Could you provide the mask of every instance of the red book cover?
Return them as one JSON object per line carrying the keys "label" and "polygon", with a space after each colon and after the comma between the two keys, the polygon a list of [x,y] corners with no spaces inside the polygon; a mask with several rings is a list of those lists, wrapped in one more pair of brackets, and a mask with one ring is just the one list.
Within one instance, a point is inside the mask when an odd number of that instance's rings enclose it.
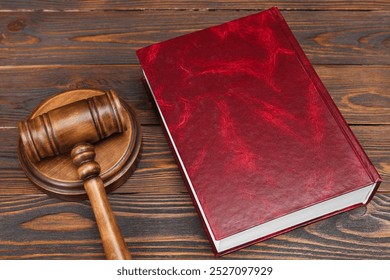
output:
{"label": "red book cover", "polygon": [[137,51],[138,57],[159,112],[167,137],[214,250],[217,255],[223,254],[301,226],[365,204],[370,200],[381,181],[380,177],[348,126],[293,35],[277,7],[265,11],[149,46]]}

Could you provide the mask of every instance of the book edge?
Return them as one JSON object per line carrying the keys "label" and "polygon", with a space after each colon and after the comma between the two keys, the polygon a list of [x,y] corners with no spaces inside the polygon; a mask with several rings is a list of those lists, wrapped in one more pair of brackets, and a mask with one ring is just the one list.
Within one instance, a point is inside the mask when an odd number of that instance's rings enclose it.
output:
{"label": "book edge", "polygon": [[272,238],[291,231],[308,225],[317,222],[331,217],[351,210],[360,207],[364,205],[363,203],[359,203],[347,207],[343,209],[332,212],[313,219],[298,224],[273,233],[271,234],[251,241],[229,249],[221,252],[217,252],[215,255],[218,257],[220,257],[227,254],[249,246]]}
{"label": "book edge", "polygon": [[[252,231],[249,235],[252,235],[257,232],[258,237],[254,237],[253,239],[243,242],[242,244],[247,244],[257,240],[266,240],[274,235],[278,235],[279,232],[288,231],[303,224],[325,216],[332,216],[332,213],[345,209],[353,205],[365,205],[377,187],[377,183],[373,183],[351,192],[338,196],[336,196],[328,200],[317,203],[307,207],[287,214],[270,221],[238,233],[238,235],[244,234],[245,235]],[[220,240],[220,246],[223,248],[228,246],[228,248],[220,250],[220,253],[242,245],[231,239],[233,236],[226,238],[231,240],[230,241],[225,239]],[[279,223],[286,219],[299,220],[293,222],[289,225],[284,226],[276,225]],[[274,229],[265,234],[261,234],[262,230],[268,227],[276,229]],[[236,245],[231,246],[224,244],[225,240],[229,244],[236,243]],[[311,218],[310,215],[319,211],[324,213],[315,214]],[[302,215],[301,211],[310,212]],[[328,207],[330,209],[322,210],[320,209]],[[342,201],[354,200],[346,203]],[[357,195],[358,197],[354,198],[352,197]],[[332,205],[328,203],[332,201]],[[277,229],[274,227],[280,227]]]}

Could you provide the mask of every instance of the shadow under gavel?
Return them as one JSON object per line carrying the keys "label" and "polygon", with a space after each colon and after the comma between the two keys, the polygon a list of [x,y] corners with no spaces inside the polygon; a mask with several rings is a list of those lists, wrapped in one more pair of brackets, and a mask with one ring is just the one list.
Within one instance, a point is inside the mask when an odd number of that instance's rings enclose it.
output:
{"label": "shadow under gavel", "polygon": [[54,109],[27,121],[22,121],[18,124],[21,141],[26,155],[31,162],[38,162],[46,158],[70,153],[73,162],[77,168],[79,178],[83,181],[84,187],[92,206],[102,241],[105,254],[107,259],[132,259],[118,226],[114,215],[109,204],[103,182],[100,176],[100,166],[95,160],[95,150],[92,144],[103,140],[114,134],[122,133],[127,129],[126,124],[122,115],[123,109],[120,101],[114,92],[110,91],[105,94],[77,101]]}

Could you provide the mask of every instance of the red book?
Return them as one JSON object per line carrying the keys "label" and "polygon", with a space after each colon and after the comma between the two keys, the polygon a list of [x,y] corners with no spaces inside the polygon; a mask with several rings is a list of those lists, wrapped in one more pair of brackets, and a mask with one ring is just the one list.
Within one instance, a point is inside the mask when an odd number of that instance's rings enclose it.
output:
{"label": "red book", "polygon": [[137,51],[144,74],[158,109],[167,137],[216,255],[220,255],[304,225],[365,204],[370,200],[382,180],[345,121],[277,8],[273,8],[265,11],[149,46]]}

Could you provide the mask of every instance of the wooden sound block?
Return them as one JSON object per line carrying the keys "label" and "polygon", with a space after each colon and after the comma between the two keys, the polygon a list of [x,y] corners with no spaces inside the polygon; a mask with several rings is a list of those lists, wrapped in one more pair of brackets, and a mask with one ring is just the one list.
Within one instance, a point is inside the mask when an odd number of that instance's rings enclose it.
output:
{"label": "wooden sound block", "polygon": [[[113,135],[104,140],[95,144],[96,160],[102,169],[100,175],[103,181],[106,192],[111,192],[125,182],[135,169],[140,154],[142,137],[140,126],[136,118],[135,112],[122,100],[120,100],[123,108],[122,116],[125,121],[127,129],[122,133]],[[83,200],[88,198],[82,181],[78,176],[77,167],[73,164],[69,153],[44,159],[38,162],[34,162],[30,160],[25,151],[20,139],[19,138],[18,150],[18,154],[21,165],[29,179],[36,185],[48,194],[68,201]],[[29,120],[33,118],[56,108],[87,98],[104,94],[105,92],[99,90],[83,89],[64,92],[50,98],[39,105],[31,114]]]}

